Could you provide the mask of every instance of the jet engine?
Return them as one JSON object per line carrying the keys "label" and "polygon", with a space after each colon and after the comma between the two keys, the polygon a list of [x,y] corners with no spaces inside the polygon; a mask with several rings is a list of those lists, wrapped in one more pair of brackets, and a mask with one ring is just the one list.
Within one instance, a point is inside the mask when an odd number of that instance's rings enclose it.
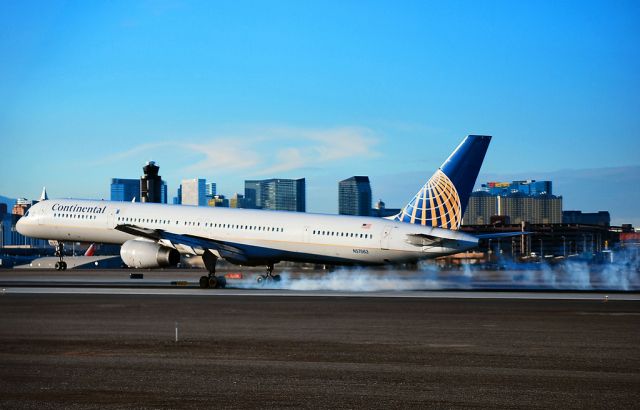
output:
{"label": "jet engine", "polygon": [[176,266],[180,260],[180,253],[175,249],[160,245],[154,242],[136,239],[126,241],[122,246],[120,253],[122,260],[127,266],[135,268],[155,268],[172,266]]}

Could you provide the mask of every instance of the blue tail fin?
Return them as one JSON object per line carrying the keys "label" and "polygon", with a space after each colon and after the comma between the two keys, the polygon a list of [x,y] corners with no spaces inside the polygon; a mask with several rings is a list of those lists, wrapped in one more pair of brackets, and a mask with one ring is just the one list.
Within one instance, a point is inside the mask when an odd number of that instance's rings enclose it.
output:
{"label": "blue tail fin", "polygon": [[415,224],[458,230],[471,193],[492,136],[469,135],[463,141],[408,204],[403,208],[401,212],[390,219]]}

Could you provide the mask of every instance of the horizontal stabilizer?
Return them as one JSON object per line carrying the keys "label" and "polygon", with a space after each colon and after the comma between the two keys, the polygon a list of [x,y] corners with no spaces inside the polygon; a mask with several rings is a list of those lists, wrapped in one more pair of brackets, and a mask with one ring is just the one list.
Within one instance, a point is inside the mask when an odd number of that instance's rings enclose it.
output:
{"label": "horizontal stabilizer", "polygon": [[480,239],[494,239],[508,237],[512,237],[531,234],[531,232],[525,232],[519,231],[517,232],[507,232],[497,233],[485,234],[473,235],[476,237]]}

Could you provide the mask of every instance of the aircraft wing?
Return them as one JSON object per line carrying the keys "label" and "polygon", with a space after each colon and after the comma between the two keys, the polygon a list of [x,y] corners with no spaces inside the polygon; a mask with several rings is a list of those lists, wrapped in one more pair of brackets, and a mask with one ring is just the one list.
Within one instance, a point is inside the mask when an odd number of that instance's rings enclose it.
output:
{"label": "aircraft wing", "polygon": [[164,230],[143,228],[133,225],[126,224],[124,225],[117,225],[115,229],[132,235],[141,237],[155,241],[165,246],[176,248],[180,253],[195,254],[200,255],[207,249],[213,251],[223,258],[240,262],[248,260],[246,252],[240,248],[222,241],[205,238],[194,235],[172,233]]}

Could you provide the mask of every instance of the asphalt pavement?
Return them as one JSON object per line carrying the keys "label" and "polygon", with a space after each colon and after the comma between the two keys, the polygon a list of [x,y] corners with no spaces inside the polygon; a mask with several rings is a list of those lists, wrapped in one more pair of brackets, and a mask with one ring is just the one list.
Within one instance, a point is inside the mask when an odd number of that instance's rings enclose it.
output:
{"label": "asphalt pavement", "polygon": [[329,295],[226,294],[204,293],[199,296],[167,294],[54,294],[46,292],[12,293],[10,289],[0,296],[0,408],[286,408],[502,408],[637,408],[640,397],[640,302],[632,300],[492,298],[404,297]]}

